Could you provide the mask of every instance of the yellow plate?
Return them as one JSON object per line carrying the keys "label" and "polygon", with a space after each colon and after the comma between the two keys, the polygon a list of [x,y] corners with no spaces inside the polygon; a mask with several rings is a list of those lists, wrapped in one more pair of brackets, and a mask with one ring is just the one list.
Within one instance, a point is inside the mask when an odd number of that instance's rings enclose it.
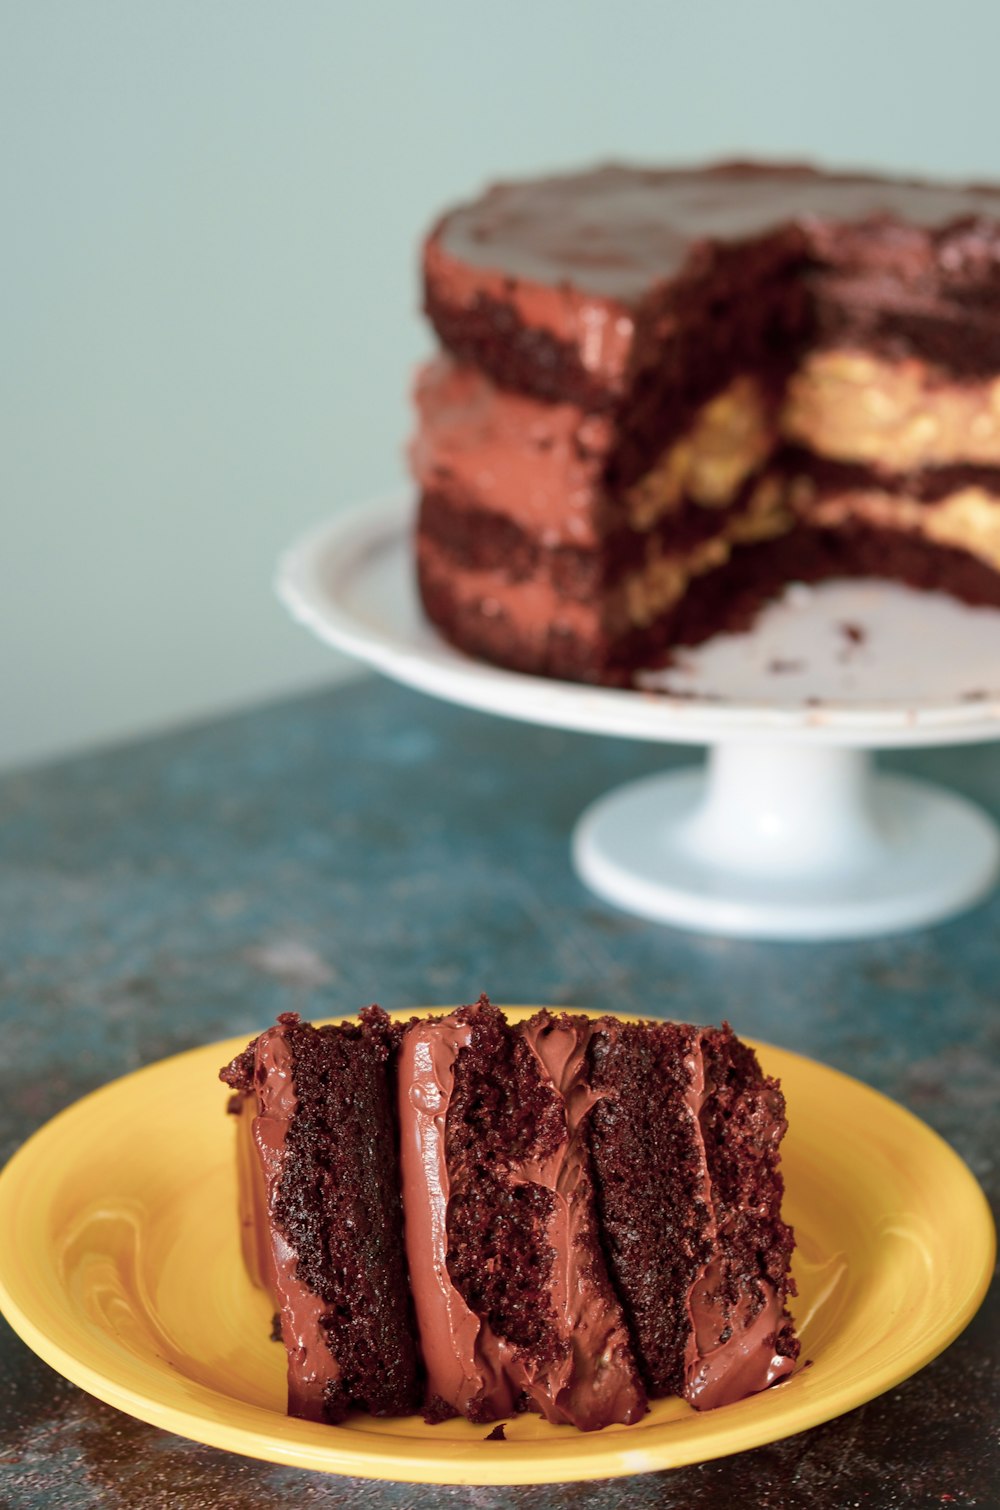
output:
{"label": "yellow plate", "polygon": [[[755,1447],[821,1423],[887,1390],[928,1362],[958,1334],[978,1308],[993,1268],[995,1236],[986,1200],[965,1164],[934,1132],[891,1101],[846,1076],[786,1051],[760,1046],[763,1067],[783,1081],[791,1126],[784,1145],[787,1217],[796,1229],[797,1322],[807,1367],[770,1392],[700,1415],[678,1400],[658,1401],[640,1424],[583,1434],[524,1415],[508,1423],[506,1442],[484,1441],[488,1428],[457,1421],[429,1427],[417,1418],[385,1421],[359,1416],[336,1428],[289,1418],[284,1414],[284,1351],[269,1340],[269,1304],[243,1275],[237,1230],[234,1131],[216,1071],[245,1045],[235,1039],[178,1055],[115,1082],[66,1109],[29,1140],[0,1175],[0,1232],[14,1236],[0,1246],[0,1306],[27,1344],[69,1380],[126,1413],[194,1440],[278,1463],[365,1477],[429,1483],[510,1484],[587,1479],[683,1465]],[[516,1019],[535,1009],[508,1009]]]}

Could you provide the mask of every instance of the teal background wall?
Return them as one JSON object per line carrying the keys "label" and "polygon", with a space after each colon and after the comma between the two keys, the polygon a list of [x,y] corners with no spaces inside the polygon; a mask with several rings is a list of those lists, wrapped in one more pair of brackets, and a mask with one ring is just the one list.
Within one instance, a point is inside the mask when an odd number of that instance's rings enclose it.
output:
{"label": "teal background wall", "polygon": [[730,153],[807,157],[834,164],[1000,179],[1000,6],[968,0],[931,8],[895,1],[841,4],[518,0],[487,6],[450,0],[362,4],[297,0],[86,0],[2,0],[0,33],[0,763],[14,763],[191,719],[319,682],[344,668],[285,620],[269,592],[273,559],[300,527],[401,480],[410,368],[429,344],[417,312],[416,253],[420,233],[438,209],[492,179],[611,156],[683,161]]}

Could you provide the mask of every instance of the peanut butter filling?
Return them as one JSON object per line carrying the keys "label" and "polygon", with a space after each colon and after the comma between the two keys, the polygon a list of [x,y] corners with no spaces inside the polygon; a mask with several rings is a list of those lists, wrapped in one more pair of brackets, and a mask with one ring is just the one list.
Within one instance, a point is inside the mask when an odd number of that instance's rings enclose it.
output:
{"label": "peanut butter filling", "polygon": [[629,491],[626,503],[629,522],[635,529],[646,530],[687,498],[707,508],[724,508],[731,503],[744,483],[770,457],[777,439],[775,419],[760,383],[752,377],[741,375],[700,409],[689,431],[667,449],[652,470]]}
{"label": "peanut butter filling", "polygon": [[681,598],[692,580],[726,563],[736,545],[753,543],[785,534],[796,521],[788,503],[787,487],[776,477],[764,477],[754,490],[746,510],[726,522],[717,534],[697,545],[685,555],[664,554],[653,557],[644,568],[627,579],[612,610],[613,617],[623,617],[628,627],[645,628]]}
{"label": "peanut butter filling", "polygon": [[817,499],[815,487],[807,478],[797,478],[790,485],[789,498],[794,510],[805,522],[821,527],[833,528],[855,520],[879,528],[919,536],[939,545],[961,549],[1000,572],[1000,499],[976,487],[962,488],[931,505],[905,495],[875,489],[855,490]]}
{"label": "peanut butter filling", "polygon": [[787,385],[780,421],[783,437],[829,459],[868,463],[889,474],[951,464],[1000,465],[1000,376],[984,383],[949,383],[916,357],[889,363],[847,348],[809,353]]}
{"label": "peanut butter filling", "polygon": [[788,382],[778,413],[755,378],[742,375],[700,409],[688,432],[670,446],[646,476],[626,496],[626,513],[631,527],[646,531],[686,501],[719,510],[732,504],[746,481],[768,461],[781,441],[799,445],[824,458],[870,465],[889,475],[930,467],[960,464],[1000,467],[1000,376],[984,383],[948,383],[917,358],[888,363],[858,351],[840,349],[810,353]]}

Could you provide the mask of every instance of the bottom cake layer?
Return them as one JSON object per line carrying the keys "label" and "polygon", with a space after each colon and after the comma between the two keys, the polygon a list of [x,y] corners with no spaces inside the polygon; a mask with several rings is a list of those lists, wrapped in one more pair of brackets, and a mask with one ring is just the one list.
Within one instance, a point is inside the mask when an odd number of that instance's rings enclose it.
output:
{"label": "bottom cake layer", "polygon": [[699,644],[715,634],[749,629],[759,611],[791,582],[813,583],[839,577],[871,577],[897,581],[921,590],[940,591],[972,605],[1000,607],[1000,571],[965,550],[933,542],[921,536],[851,520],[829,528],[800,523],[780,537],[737,546],[725,560],[694,576],[682,596],[648,624],[618,633],[609,632],[598,603],[567,602],[553,605],[548,585],[524,583],[517,594],[500,599],[463,591],[462,576],[446,556],[423,550],[418,553],[418,580],[425,611],[446,638],[465,652],[510,669],[562,679],[627,686],[636,671],[665,663],[673,646]]}

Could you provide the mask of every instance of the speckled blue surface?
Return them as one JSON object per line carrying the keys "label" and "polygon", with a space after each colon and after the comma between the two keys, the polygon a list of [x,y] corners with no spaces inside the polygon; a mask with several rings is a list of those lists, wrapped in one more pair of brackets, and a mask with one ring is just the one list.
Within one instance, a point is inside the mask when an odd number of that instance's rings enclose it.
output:
{"label": "speckled blue surface", "polygon": [[[966,1158],[996,1204],[1000,1188],[1000,898],[936,930],[855,944],[782,945],[724,941],[674,932],[615,913],[588,894],[569,868],[568,832],[586,803],[619,781],[692,759],[692,753],[531,728],[446,706],[380,681],[369,680],[139,744],[0,780],[0,1159],[65,1104],[115,1076],[188,1046],[258,1030],[283,1009],[324,1016],[378,999],[387,1008],[474,998],[483,989],[498,1001],[571,1003],[719,1021],[839,1066],[898,1098],[937,1128]],[[55,1507],[433,1506],[877,1506],[1000,1505],[1000,1309],[995,1288],[973,1325],[942,1358],[898,1390],[827,1426],[752,1454],[670,1474],[545,1490],[430,1490],[333,1479],[241,1460],[167,1435],[120,1415],[60,1380],[0,1322],[0,1506]],[[985,747],[894,756],[887,764],[945,782],[1000,815],[1000,752]]]}

